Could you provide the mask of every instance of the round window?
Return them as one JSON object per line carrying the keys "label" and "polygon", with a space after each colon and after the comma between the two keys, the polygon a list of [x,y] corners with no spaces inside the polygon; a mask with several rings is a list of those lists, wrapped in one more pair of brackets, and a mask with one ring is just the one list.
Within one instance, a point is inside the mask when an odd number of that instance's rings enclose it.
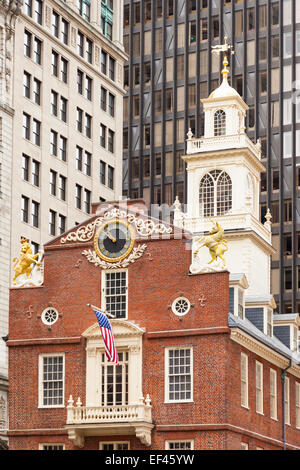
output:
{"label": "round window", "polygon": [[52,307],[47,307],[42,313],[41,318],[44,324],[49,325],[51,325],[55,323],[58,319],[58,311]]}
{"label": "round window", "polygon": [[179,316],[183,316],[187,314],[189,312],[191,305],[189,301],[189,300],[184,297],[180,297],[176,299],[175,299],[172,305],[172,310],[175,315]]}

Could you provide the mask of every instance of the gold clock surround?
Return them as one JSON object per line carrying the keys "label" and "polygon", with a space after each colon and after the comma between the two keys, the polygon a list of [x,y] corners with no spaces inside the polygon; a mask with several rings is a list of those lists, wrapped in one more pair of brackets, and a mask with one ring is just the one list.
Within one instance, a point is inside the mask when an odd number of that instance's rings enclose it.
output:
{"label": "gold clock surround", "polygon": [[[110,263],[115,263],[119,262],[128,256],[131,252],[134,246],[135,240],[135,234],[133,229],[130,224],[126,221],[117,218],[114,219],[106,220],[97,230],[94,237],[94,248],[98,256],[103,260]],[[125,253],[122,254],[113,258],[105,256],[99,248],[98,242],[100,234],[104,231],[107,226],[112,224],[118,224],[126,229],[130,234],[130,243]]]}

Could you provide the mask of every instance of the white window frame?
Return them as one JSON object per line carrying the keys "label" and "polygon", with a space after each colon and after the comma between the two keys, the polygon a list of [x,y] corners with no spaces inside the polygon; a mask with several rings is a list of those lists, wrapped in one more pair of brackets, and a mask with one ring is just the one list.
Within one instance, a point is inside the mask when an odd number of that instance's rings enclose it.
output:
{"label": "white window frame", "polygon": [[[193,363],[193,347],[189,345],[184,345],[186,346],[174,346],[165,348],[165,397],[164,399],[165,403],[178,403],[193,402],[193,368],[194,370]],[[185,349],[189,349],[190,351],[190,365],[191,387],[191,398],[188,399],[170,400],[169,397],[169,353],[172,349],[173,351],[178,350],[183,350]]]}
{"label": "white window frame", "polygon": [[[142,359],[143,355],[142,351],[143,347],[142,337],[145,330],[126,320],[121,319],[119,320],[111,320],[115,343],[116,348],[118,353],[124,351],[129,353],[128,362],[128,403],[131,404],[139,403],[139,398],[143,396],[142,387]],[[95,316],[95,323],[83,333],[83,337],[87,339],[86,356],[86,406],[100,406],[102,398],[101,383],[101,355],[105,353],[104,343],[101,334],[99,337],[99,325]]]}
{"label": "white window frame", "polygon": [[[271,308],[269,307],[265,307],[264,310],[264,334],[270,336],[271,338],[273,335],[273,312]],[[269,335],[268,333],[268,325],[272,333]]]}
{"label": "white window frame", "polygon": [[[238,318],[245,319],[245,293],[244,289],[243,289],[239,287],[235,288],[235,297],[236,305],[235,307],[236,315]],[[240,305],[242,308],[242,317],[240,314],[240,308],[239,310]]]}
{"label": "white window frame", "polygon": [[298,327],[294,325],[291,325],[291,329],[290,338],[291,338],[290,343],[290,348],[292,351],[297,353],[298,351]]}
{"label": "white window frame", "polygon": [[[241,356],[241,407],[249,409],[249,387],[248,368],[248,356],[244,353],[242,351]],[[243,359],[245,362],[245,377],[243,381],[242,370],[242,363]],[[242,390],[242,383],[245,382],[245,397],[243,397]]]}
{"label": "white window frame", "polygon": [[296,381],[295,386],[295,392],[296,396],[295,400],[296,404],[296,429],[300,429],[300,383]]}
{"label": "white window frame", "polygon": [[[194,450],[194,439],[183,439],[175,440],[177,439],[172,439],[170,440],[166,440],[165,443],[165,450],[179,451],[182,450]],[[189,449],[170,449],[170,443],[189,443],[191,444],[191,448]]]}
{"label": "white window frame", "polygon": [[[233,191],[232,178],[227,170],[219,169],[212,169],[204,174],[203,174],[199,182],[199,206],[201,215],[206,218],[220,216],[229,213],[233,207]],[[227,193],[230,197],[229,202],[224,195],[224,187]],[[225,183],[223,178],[226,178]]]}
{"label": "white window frame", "polygon": [[122,319],[128,319],[128,294],[129,290],[128,281],[128,269],[116,269],[112,270],[102,270],[101,275],[101,307],[105,312],[106,310],[106,293],[105,295],[106,287],[106,274],[117,273],[125,272],[126,274],[126,312],[125,317],[119,318]]}
{"label": "white window frame", "polygon": [[[118,348],[119,364],[114,364],[108,361],[106,355],[104,351],[100,352],[99,357],[100,369],[99,380],[100,378],[99,384],[100,394],[99,392],[100,405],[105,407],[109,406],[114,407],[121,406],[119,407],[128,405],[129,401],[129,371],[130,353],[129,349],[122,349]],[[121,372],[122,380],[121,382],[122,386],[122,403],[115,403],[117,394],[116,387],[117,384],[116,379],[116,368],[122,365],[122,374]],[[113,382],[109,384],[113,386],[113,390],[111,394],[113,395],[113,404],[107,404],[108,386],[107,382],[108,368],[113,368]],[[127,403],[126,400],[126,365],[127,367]],[[120,361],[120,354],[123,353],[123,359],[124,360]],[[103,384],[102,375],[104,370],[104,382]],[[126,361],[126,354],[129,357]],[[104,398],[103,400],[102,392],[103,391]],[[103,362],[102,356],[104,356],[104,360]]]}
{"label": "white window frame", "polygon": [[[64,408],[65,406],[65,353],[52,353],[47,354],[40,354],[38,357],[38,385],[39,383],[38,390],[38,408]],[[63,357],[63,376],[62,383],[63,381],[62,400],[62,404],[57,405],[44,405],[43,402],[43,397],[44,399],[43,392],[43,359],[46,357]]]}
{"label": "white window frame", "polygon": [[214,112],[214,137],[218,137],[225,136],[227,131],[227,114],[225,110],[220,108]]}
{"label": "white window frame", "polygon": [[290,425],[290,385],[289,378],[287,377],[285,377],[284,388],[285,386],[285,405],[284,403],[285,409],[285,423],[286,425]]}
{"label": "white window frame", "polygon": [[99,441],[99,450],[103,450],[102,446],[104,445],[113,444],[114,448],[114,450],[117,450],[116,447],[119,444],[126,444],[128,445],[128,449],[125,450],[130,450],[130,441]]}
{"label": "white window frame", "polygon": [[[277,374],[276,370],[272,369],[270,369],[270,415],[271,419],[278,420],[277,409]],[[273,389],[272,391],[271,381],[271,377],[273,375]],[[271,411],[273,411],[272,406],[272,399],[274,402],[274,412]]]}
{"label": "white window frame", "polygon": [[241,442],[240,450],[249,450],[249,444],[247,443]]}
{"label": "white window frame", "polygon": [[256,412],[259,414],[263,414],[263,368],[263,364],[257,361],[256,362]]}
{"label": "white window frame", "polygon": [[56,442],[48,442],[44,443],[39,443],[39,450],[45,450],[44,447],[45,446],[61,446],[64,448],[61,450],[65,450],[65,444]]}

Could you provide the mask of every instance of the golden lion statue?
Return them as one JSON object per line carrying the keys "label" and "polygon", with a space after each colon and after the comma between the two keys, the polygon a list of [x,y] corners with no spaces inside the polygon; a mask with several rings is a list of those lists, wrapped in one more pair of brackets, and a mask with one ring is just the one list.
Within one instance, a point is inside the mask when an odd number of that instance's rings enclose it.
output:
{"label": "golden lion statue", "polygon": [[196,250],[194,252],[194,256],[196,257],[200,249],[205,245],[209,250],[210,254],[212,258],[208,264],[210,264],[219,257],[223,262],[223,266],[225,266],[224,252],[228,250],[227,242],[224,238],[224,229],[220,226],[218,222],[214,222],[211,218],[210,220],[213,224],[212,228],[208,235],[203,237],[198,240],[196,240],[197,246]]}
{"label": "golden lion statue", "polygon": [[25,273],[28,279],[31,275],[32,267],[32,263],[38,265],[42,264],[36,260],[40,254],[33,255],[31,247],[27,239],[21,238],[21,249],[20,260],[17,258],[13,258],[13,262],[15,263],[13,267],[15,273],[13,279],[13,285],[17,285],[16,278]]}

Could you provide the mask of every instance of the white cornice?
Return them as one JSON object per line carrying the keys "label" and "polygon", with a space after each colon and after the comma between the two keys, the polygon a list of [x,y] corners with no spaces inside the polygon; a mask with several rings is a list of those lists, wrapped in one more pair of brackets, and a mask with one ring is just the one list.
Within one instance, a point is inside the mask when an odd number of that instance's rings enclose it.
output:
{"label": "white cornice", "polygon": [[[266,360],[278,367],[284,369],[290,364],[290,359],[283,355],[273,350],[272,348],[265,345],[261,342],[255,339],[240,329],[238,328],[232,328],[231,331],[230,338],[237,343]],[[289,369],[289,373],[300,379],[300,368],[298,365],[294,365]]]}
{"label": "white cornice", "polygon": [[220,149],[183,155],[182,158],[188,165],[188,169],[202,168],[205,169],[212,160],[214,168],[217,163],[218,166],[221,162],[224,167],[228,166],[244,164],[248,169],[253,171],[253,168],[259,173],[266,171],[265,167],[257,157],[253,154],[249,148],[245,147],[240,147],[242,148]]}
{"label": "white cornice", "polygon": [[245,229],[245,231],[238,232],[234,232],[234,229],[232,229],[228,228],[225,233],[227,241],[228,240],[232,238],[246,238],[250,237],[261,247],[262,247],[267,254],[273,254],[277,251],[271,246],[273,245],[270,244],[258,234],[250,227],[249,229]]}

